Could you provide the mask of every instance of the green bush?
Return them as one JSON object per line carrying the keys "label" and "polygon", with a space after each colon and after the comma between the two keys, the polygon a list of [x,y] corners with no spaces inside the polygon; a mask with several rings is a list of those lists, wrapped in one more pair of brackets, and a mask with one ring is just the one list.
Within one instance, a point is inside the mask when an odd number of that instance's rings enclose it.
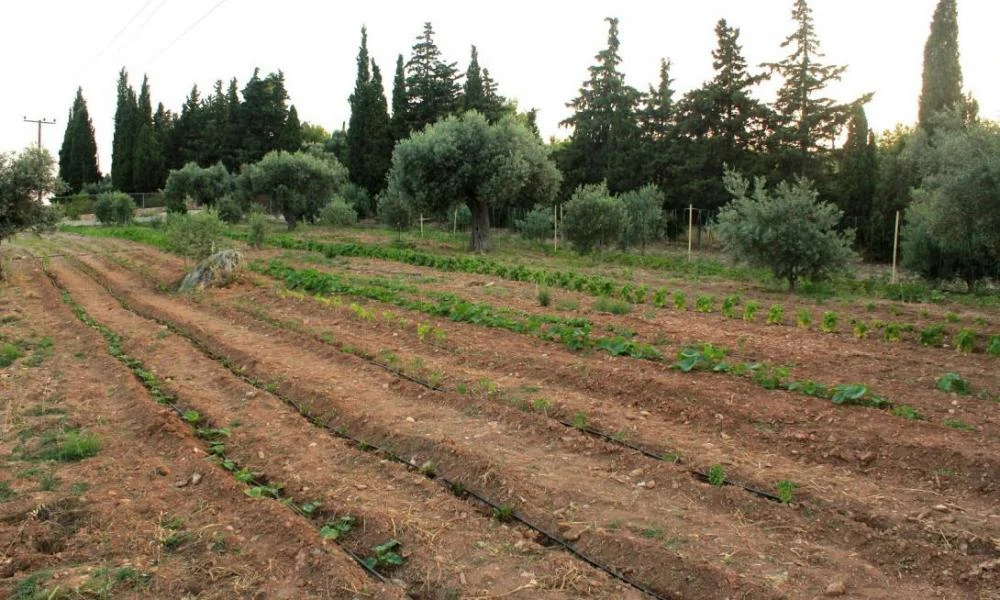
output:
{"label": "green bush", "polygon": [[243,219],[243,210],[238,201],[230,195],[226,195],[219,199],[216,205],[219,218],[224,222],[230,224],[237,224]]}
{"label": "green bush", "polygon": [[94,205],[94,212],[96,217],[102,224],[109,225],[126,225],[132,222],[134,218],[135,204],[131,197],[127,194],[120,192],[107,192],[99,195]]}
{"label": "green bush", "polygon": [[400,194],[385,192],[379,196],[378,207],[379,219],[386,225],[399,232],[410,229],[413,219],[413,209],[409,202]]}
{"label": "green bush", "polygon": [[525,215],[524,219],[515,221],[515,228],[522,237],[527,240],[543,242],[551,237],[553,233],[553,215],[551,209],[539,206],[537,206]]}
{"label": "green bush", "polygon": [[763,177],[756,179],[752,194],[748,194],[751,184],[737,172],[726,170],[723,183],[734,199],[719,212],[716,230],[728,254],[736,260],[746,261],[754,266],[767,267],[777,277],[788,281],[790,289],[794,289],[800,279],[821,280],[833,272],[844,270],[855,256],[851,248],[854,236],[852,230],[842,231],[837,229],[843,212],[835,206],[817,199],[818,194],[807,180],[799,179],[793,185],[782,181],[773,192],[766,189]]}
{"label": "green bush", "polygon": [[164,186],[164,193],[167,210],[173,213],[182,213],[186,212],[185,200],[189,198],[199,206],[214,206],[217,201],[232,191],[233,187],[233,179],[225,167],[221,162],[206,168],[201,167],[193,162],[189,162],[180,169],[171,170]]}
{"label": "green bush", "polygon": [[747,322],[755,322],[757,313],[759,309],[759,303],[755,301],[749,301],[745,304],[743,316],[743,320]]}
{"label": "green bush", "polygon": [[619,246],[624,249],[638,247],[643,253],[647,244],[661,238],[663,229],[664,217],[662,208],[665,201],[665,197],[662,191],[654,185],[649,184],[639,189],[623,193],[620,197],[628,217],[620,235]]}
{"label": "green bush", "polygon": [[208,211],[195,214],[169,214],[164,226],[166,242],[169,250],[195,260],[201,260],[220,250],[224,247],[224,226],[222,222],[215,214]]}
{"label": "green bush", "polygon": [[376,205],[366,189],[348,181],[341,189],[340,195],[343,199],[355,212],[358,218],[367,218],[374,217],[376,213]]}
{"label": "green bush", "polygon": [[573,245],[577,252],[585,254],[595,249],[603,248],[617,241],[621,233],[628,223],[628,216],[623,202],[609,193],[606,183],[579,186],[565,207],[565,216],[563,222],[563,231],[566,237]]}
{"label": "green bush", "polygon": [[784,318],[784,309],[782,305],[778,304],[773,304],[769,309],[766,321],[768,325],[779,325],[783,324]]}
{"label": "green bush", "polygon": [[991,335],[988,339],[987,345],[986,352],[989,356],[1000,356],[1000,334],[995,335]]}
{"label": "green bush", "polygon": [[356,224],[358,219],[358,214],[355,209],[348,205],[344,198],[336,196],[320,212],[319,220],[322,224],[333,227],[346,227]]}
{"label": "green bush", "polygon": [[249,224],[248,243],[252,248],[259,249],[263,246],[266,235],[267,218],[262,212],[251,212],[249,220]]}
{"label": "green bush", "polygon": [[962,353],[969,353],[973,352],[976,340],[976,332],[966,328],[957,332],[954,338],[954,343],[957,350]]}
{"label": "green bush", "polygon": [[64,204],[64,213],[67,218],[71,220],[78,220],[82,214],[91,214],[94,212],[95,198],[86,194],[78,194],[67,200]]}
{"label": "green bush", "polygon": [[920,343],[925,346],[942,346],[944,339],[944,327],[939,325],[933,325],[924,329],[920,334]]}

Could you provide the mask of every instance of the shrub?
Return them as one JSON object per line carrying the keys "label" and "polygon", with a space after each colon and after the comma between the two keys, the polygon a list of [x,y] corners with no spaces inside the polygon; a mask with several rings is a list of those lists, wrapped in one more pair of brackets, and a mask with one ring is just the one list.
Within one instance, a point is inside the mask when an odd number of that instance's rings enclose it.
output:
{"label": "shrub", "polygon": [[920,334],[920,343],[925,346],[942,346],[944,339],[944,328],[939,325],[933,325],[924,329]]}
{"label": "shrub", "polygon": [[248,242],[251,247],[258,249],[262,247],[264,243],[266,235],[266,230],[267,218],[262,212],[252,212],[249,221],[249,225]]}
{"label": "shrub", "polygon": [[216,205],[219,218],[224,222],[230,224],[237,224],[243,219],[243,210],[238,201],[230,195],[226,195],[218,200]]}
{"label": "shrub", "polygon": [[379,219],[386,225],[398,232],[409,229],[413,220],[413,210],[411,205],[401,194],[389,193],[387,191],[379,196],[378,207]]}
{"label": "shrub", "polygon": [[811,313],[807,309],[803,309],[797,312],[796,318],[796,322],[797,326],[804,329],[808,329],[811,325],[812,321]]}
{"label": "shrub", "polygon": [[976,338],[975,332],[966,328],[957,332],[954,338],[954,343],[957,350],[962,353],[971,353],[974,349]]}
{"label": "shrub", "polygon": [[755,301],[748,301],[744,307],[743,320],[747,322],[753,322],[756,320],[756,316],[759,309],[759,303]]}
{"label": "shrub", "polygon": [[282,150],[268,152],[259,162],[243,166],[239,182],[241,192],[252,198],[265,195],[269,200],[267,204],[270,213],[284,217],[288,230],[294,229],[300,220],[314,221],[323,207],[347,181],[347,171],[335,158],[317,156],[307,152],[290,153]]}
{"label": "shrub", "polygon": [[563,230],[567,239],[572,243],[577,252],[585,254],[596,248],[602,248],[618,240],[621,233],[627,224],[628,218],[623,201],[609,194],[606,183],[602,183],[592,185],[583,185],[577,188],[572,197],[565,207],[565,215],[563,223]]}
{"label": "shrub", "polygon": [[215,214],[208,212],[204,212],[196,214],[170,214],[165,224],[165,233],[168,249],[174,252],[196,260],[201,260],[220,250],[223,246],[224,238],[223,234],[224,225]]}
{"label": "shrub", "polygon": [[95,198],[89,195],[83,194],[78,194],[68,199],[64,205],[64,213],[67,218],[71,220],[75,220],[79,219],[81,215],[94,213]]}
{"label": "shrub", "polygon": [[663,228],[664,219],[662,207],[665,201],[665,197],[662,191],[655,185],[649,184],[639,189],[627,192],[620,195],[627,217],[625,225],[622,229],[618,244],[624,249],[638,247],[644,253],[647,244],[660,238]]}
{"label": "shrub", "polygon": [[710,313],[714,311],[715,297],[710,295],[699,295],[696,299],[696,305],[695,309],[697,312]]}
{"label": "shrub", "polygon": [[778,304],[773,304],[769,309],[766,322],[770,325],[779,325],[783,324],[784,318],[784,309],[782,305]]}
{"label": "shrub", "polygon": [[854,236],[852,231],[839,231],[837,227],[843,213],[833,205],[817,200],[817,193],[807,180],[800,179],[791,185],[786,182],[781,182],[773,193],[767,190],[763,178],[756,179],[752,195],[747,195],[751,184],[736,171],[726,170],[723,183],[734,199],[720,211],[716,230],[729,254],[735,259],[746,261],[752,265],[769,268],[775,276],[788,281],[790,289],[794,289],[801,277],[814,281],[823,279],[831,273],[845,269],[854,256],[851,246]]}
{"label": "shrub", "polygon": [[367,218],[374,217],[376,213],[376,205],[366,189],[353,183],[349,182],[342,187],[340,194],[345,202],[354,210],[358,218]]}
{"label": "shrub", "polygon": [[186,213],[185,199],[189,198],[200,206],[214,206],[217,201],[232,191],[233,187],[233,180],[226,168],[221,162],[207,168],[203,168],[193,162],[189,162],[180,169],[171,170],[164,186],[164,195],[168,212],[177,213]]}
{"label": "shrub", "polygon": [[134,217],[135,203],[129,195],[121,192],[108,192],[99,195],[94,205],[94,210],[96,218],[103,224],[110,225],[126,225],[132,222]]}
{"label": "shrub", "polygon": [[537,296],[538,301],[540,306],[544,307],[548,307],[551,303],[551,293],[549,289],[544,287],[538,289]]}
{"label": "shrub", "polygon": [[534,209],[525,214],[524,219],[515,221],[515,228],[522,237],[527,240],[543,242],[553,235],[553,219],[552,210],[537,205]]}
{"label": "shrub", "polygon": [[736,318],[736,307],[740,304],[741,298],[737,295],[731,295],[724,298],[721,309],[722,314],[727,318],[731,319]]}
{"label": "shrub", "polygon": [[835,312],[827,311],[824,313],[820,328],[823,333],[835,333],[837,330],[838,316]]}
{"label": "shrub", "polygon": [[991,356],[1000,356],[1000,334],[995,335],[991,335],[988,340],[987,344],[986,353]]}
{"label": "shrub", "polygon": [[967,395],[971,392],[969,384],[959,374],[952,372],[948,372],[935,380],[935,385],[938,390],[959,395]]}
{"label": "shrub", "polygon": [[336,196],[321,210],[319,218],[320,222],[325,225],[335,227],[346,227],[356,224],[358,219],[358,214],[341,196]]}

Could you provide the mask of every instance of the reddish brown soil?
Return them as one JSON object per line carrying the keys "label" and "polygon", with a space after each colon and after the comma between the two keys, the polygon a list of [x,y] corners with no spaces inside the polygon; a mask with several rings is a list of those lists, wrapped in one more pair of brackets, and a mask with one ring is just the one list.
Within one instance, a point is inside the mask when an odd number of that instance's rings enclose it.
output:
{"label": "reddish brown soil", "polygon": [[[863,381],[895,402],[913,405],[928,421],[912,422],[874,409],[835,406],[824,400],[764,389],[745,379],[707,373],[681,374],[656,363],[592,352],[581,354],[527,336],[448,321],[346,297],[335,304],[286,293],[272,279],[250,274],[232,287],[182,297],[162,290],[183,275],[184,261],[128,242],[58,237],[33,252],[73,255],[49,259],[48,272],[89,314],[122,337],[124,350],[164,381],[164,389],[218,427],[230,426],[226,455],[284,485],[294,502],[322,501],[322,516],[309,520],[272,501],[248,499],[224,470],[199,458],[206,476],[199,485],[167,489],[228,510],[273,511],[274,540],[251,546],[284,572],[300,573],[299,595],[333,595],[293,560],[297,552],[311,560],[339,560],[335,579],[373,590],[380,586],[315,531],[322,519],[349,514],[363,524],[344,539],[344,548],[362,555],[389,537],[401,540],[406,561],[388,573],[391,589],[418,597],[642,597],[639,593],[517,524],[498,524],[483,507],[408,469],[340,441],[304,418],[313,417],[433,470],[559,536],[587,556],[666,598],[815,598],[843,584],[847,598],[1000,598],[1000,518],[998,406],[984,399],[948,396],[933,388],[933,377],[948,369],[962,373],[977,389],[1000,389],[989,357],[725,320],[721,316],[639,309],[620,317],[587,312],[592,299],[577,297],[597,331],[610,326],[632,328],[642,340],[665,336],[667,352],[693,340],[723,344],[750,358],[792,365],[792,377],[826,382]],[[76,321],[32,260],[19,265],[24,284],[10,298],[52,320],[32,319],[32,326],[68,348],[65,360],[72,363],[72,339],[89,349],[82,363],[98,387],[118,372],[142,400],[131,417],[170,422],[171,438],[162,443],[180,453],[202,444],[173,413],[152,402],[122,364],[107,356],[99,336]],[[321,269],[367,274],[403,274],[424,288],[538,313],[533,286],[353,259]],[[84,468],[108,457],[153,470],[169,449],[146,458],[128,449],[136,435],[107,416],[106,429],[82,422],[107,442],[98,455],[65,468]],[[715,487],[691,477],[689,468],[703,470],[721,464],[727,477],[773,493],[779,479],[796,482],[795,502],[783,506],[733,486]],[[582,413],[590,426],[654,451],[682,456],[678,465],[654,460],[561,425]],[[124,532],[109,531],[107,545],[125,558],[140,516],[122,513]],[[45,565],[68,571],[81,567],[72,557],[13,569],[10,586]],[[111,470],[90,475],[117,490],[126,477]],[[225,563],[263,573],[248,553]],[[418,335],[417,324],[432,325],[446,334],[443,340]],[[944,418],[961,419],[976,430],[957,431],[941,425]],[[44,366],[16,371],[44,386]],[[363,302],[374,318],[360,318],[350,302]],[[94,499],[92,510],[119,511],[116,505]],[[171,562],[181,581],[191,568]],[[5,526],[14,529],[31,520],[22,515]]]}

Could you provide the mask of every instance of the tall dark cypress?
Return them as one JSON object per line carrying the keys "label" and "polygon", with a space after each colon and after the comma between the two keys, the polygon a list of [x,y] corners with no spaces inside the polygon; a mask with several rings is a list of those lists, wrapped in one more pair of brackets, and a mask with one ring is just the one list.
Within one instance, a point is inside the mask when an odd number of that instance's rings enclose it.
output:
{"label": "tall dark cypress", "polygon": [[397,58],[393,83],[391,102],[392,111],[390,128],[395,141],[408,137],[409,133],[409,108],[404,66],[404,60],[401,53]]}
{"label": "tall dark cypress", "polygon": [[112,146],[112,159],[111,174],[112,186],[119,191],[130,191],[133,178],[133,163],[135,128],[135,115],[137,111],[137,102],[134,89],[129,85],[127,72],[123,67],[120,72],[117,87],[117,102],[114,120],[114,130]]}
{"label": "tall dark cypress", "polygon": [[133,117],[132,167],[131,180],[129,190],[136,192],[148,192],[155,191],[158,187],[158,181],[164,159],[162,150],[154,133],[151,95],[149,86],[148,77],[144,76]]}
{"label": "tall dark cypress", "polygon": [[844,212],[845,223],[856,229],[858,243],[862,248],[867,245],[867,230],[865,226],[871,214],[878,176],[877,150],[874,133],[870,131],[864,108],[859,106],[855,110],[848,127],[848,136],[842,151],[840,169],[838,175],[839,182],[837,204]]}
{"label": "tall dark cypress", "polygon": [[69,112],[63,143],[59,153],[59,177],[70,185],[73,192],[79,192],[84,184],[96,182],[101,178],[98,166],[97,149],[93,127],[82,92],[82,88],[78,88],[74,102]]}
{"label": "tall dark cypress", "polygon": [[959,56],[957,12],[956,0],[939,0],[931,23],[930,34],[925,44],[923,66],[922,87],[919,103],[918,121],[921,126],[927,128],[933,115],[948,108],[961,107],[964,99],[962,93],[963,80]]}
{"label": "tall dark cypress", "polygon": [[349,99],[351,114],[346,140],[347,148],[347,165],[351,180],[366,189],[373,197],[382,188],[391,157],[393,140],[381,72],[374,60],[370,58],[367,47],[367,30],[363,27],[357,62],[357,74],[355,88]]}

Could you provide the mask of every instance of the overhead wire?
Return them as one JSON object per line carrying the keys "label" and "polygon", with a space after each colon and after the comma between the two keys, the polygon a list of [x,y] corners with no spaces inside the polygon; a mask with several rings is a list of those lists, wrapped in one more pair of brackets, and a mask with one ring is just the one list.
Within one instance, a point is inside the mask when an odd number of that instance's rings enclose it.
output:
{"label": "overhead wire", "polygon": [[170,42],[152,55],[146,62],[150,64],[153,63],[164,53],[207,18],[222,5],[229,0],[220,0],[200,17],[177,36]]}
{"label": "overhead wire", "polygon": [[93,64],[103,56],[122,36],[126,31],[139,16],[154,0],[146,0],[146,1],[137,12],[135,12],[122,28],[113,36],[111,40],[88,64]]}

